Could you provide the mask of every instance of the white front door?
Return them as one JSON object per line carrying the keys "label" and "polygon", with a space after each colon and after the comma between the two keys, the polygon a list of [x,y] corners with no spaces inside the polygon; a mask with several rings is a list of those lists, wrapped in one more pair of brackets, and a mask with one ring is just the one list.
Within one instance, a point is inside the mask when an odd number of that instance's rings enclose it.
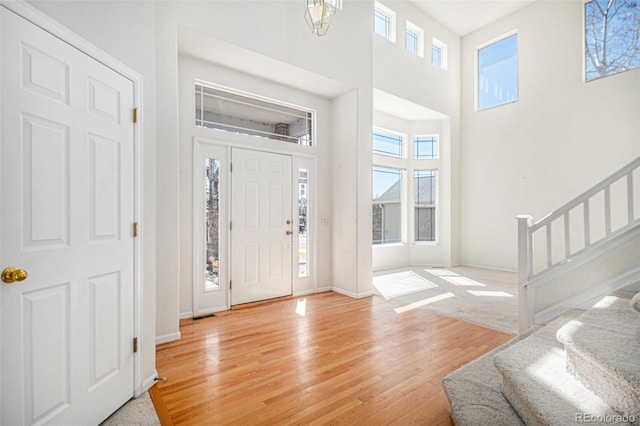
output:
{"label": "white front door", "polygon": [[134,191],[133,180],[134,132],[131,114],[133,103],[133,82],[5,8],[0,6],[1,32],[1,66],[0,237],[0,271],[12,266],[29,274],[23,281],[10,282],[22,276],[9,274],[1,284],[1,405],[0,424],[98,424],[132,396],[134,388],[133,309],[134,246],[132,229]]}
{"label": "white front door", "polygon": [[234,305],[285,296],[292,294],[292,233],[295,227],[292,215],[292,156],[235,148],[232,151],[232,171],[231,190],[232,194],[231,219],[232,224],[231,237],[231,304]]}

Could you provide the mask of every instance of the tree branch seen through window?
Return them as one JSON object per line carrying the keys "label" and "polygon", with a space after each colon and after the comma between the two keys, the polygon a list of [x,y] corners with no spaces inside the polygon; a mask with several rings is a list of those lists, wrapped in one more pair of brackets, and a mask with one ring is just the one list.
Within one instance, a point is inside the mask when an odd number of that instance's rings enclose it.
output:
{"label": "tree branch seen through window", "polygon": [[586,80],[587,81],[615,74],[640,67],[640,0],[590,0],[585,5]]}

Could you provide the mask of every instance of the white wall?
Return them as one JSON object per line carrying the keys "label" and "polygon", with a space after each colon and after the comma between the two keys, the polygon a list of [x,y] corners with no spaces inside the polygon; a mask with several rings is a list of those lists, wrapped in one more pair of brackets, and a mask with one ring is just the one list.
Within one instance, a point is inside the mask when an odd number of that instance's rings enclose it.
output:
{"label": "white wall", "polygon": [[358,217],[357,206],[352,200],[357,193],[357,170],[353,165],[353,160],[357,155],[357,144],[352,142],[358,139],[357,130],[350,124],[358,120],[358,113],[357,109],[358,95],[357,91],[353,90],[334,99],[331,106],[332,117],[331,150],[331,185],[333,189],[331,224],[332,242],[333,288],[342,293],[354,296],[358,294],[357,264],[357,236],[357,221]]}
{"label": "white wall", "polygon": [[[396,12],[397,28],[397,41],[393,43],[376,34],[373,38],[374,48],[374,87],[452,117],[459,118],[460,106],[460,55],[461,41],[459,37],[408,1],[384,1],[380,2]],[[405,49],[405,38],[406,20],[409,20],[424,30],[425,46],[425,54],[423,58],[416,56]],[[448,53],[448,66],[446,70],[431,64],[431,41],[434,36],[447,45]]]}
{"label": "white wall", "polygon": [[[462,263],[511,270],[516,269],[516,214],[530,214],[537,220],[570,200],[640,155],[640,69],[587,83],[583,83],[583,67],[582,2],[536,2],[464,38],[462,53],[462,83],[463,143],[461,168],[462,184]],[[480,112],[474,112],[474,58],[476,46],[514,29],[518,31],[519,102]]]}
{"label": "white wall", "polygon": [[143,249],[142,269],[144,278],[143,287],[143,303],[142,322],[143,330],[141,354],[142,358],[142,370],[140,374],[143,381],[155,378],[156,286],[156,193],[156,143],[155,48],[154,30],[155,26],[155,5],[151,2],[112,2],[104,1],[81,2],[54,1],[50,2],[29,2],[35,7],[143,76],[143,96],[141,110],[143,129],[143,182],[144,192],[141,234]]}

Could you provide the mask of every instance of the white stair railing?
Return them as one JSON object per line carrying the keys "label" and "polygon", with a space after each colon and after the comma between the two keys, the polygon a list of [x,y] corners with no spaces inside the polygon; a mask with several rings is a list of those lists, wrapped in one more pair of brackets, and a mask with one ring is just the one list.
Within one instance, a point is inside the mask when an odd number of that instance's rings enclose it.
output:
{"label": "white stair railing", "polygon": [[[640,182],[640,157],[639,157],[568,203],[534,223],[530,215],[518,215],[518,270],[519,292],[519,327],[521,332],[533,325],[535,312],[535,289],[541,286],[560,275],[563,270],[578,265],[577,259],[589,260],[607,250],[606,244],[640,225],[640,209],[634,207]],[[612,217],[612,188],[616,189],[616,222],[614,227]],[[604,227],[597,236],[593,230]],[[544,240],[544,244],[534,244],[534,241]],[[620,204],[625,201],[627,205],[621,208]],[[560,228],[562,234],[557,236]]]}

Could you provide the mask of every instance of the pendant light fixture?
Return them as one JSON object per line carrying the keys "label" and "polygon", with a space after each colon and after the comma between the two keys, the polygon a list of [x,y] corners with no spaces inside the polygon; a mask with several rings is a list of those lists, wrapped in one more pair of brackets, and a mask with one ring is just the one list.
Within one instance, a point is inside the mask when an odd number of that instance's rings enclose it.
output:
{"label": "pendant light fixture", "polygon": [[325,35],[331,23],[336,11],[336,7],[331,0],[306,0],[307,4],[305,15],[305,19],[310,28],[315,35],[320,36]]}

